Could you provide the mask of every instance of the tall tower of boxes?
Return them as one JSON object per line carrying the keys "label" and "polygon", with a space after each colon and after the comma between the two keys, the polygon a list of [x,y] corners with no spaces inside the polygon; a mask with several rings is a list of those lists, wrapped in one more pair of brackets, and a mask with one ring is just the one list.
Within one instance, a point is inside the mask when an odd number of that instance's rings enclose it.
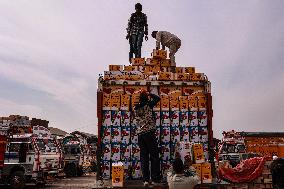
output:
{"label": "tall tower of boxes", "polygon": [[138,138],[134,133],[137,125],[131,112],[139,101],[139,90],[144,89],[161,97],[161,100],[154,109],[157,128],[156,135],[159,145],[162,172],[169,168],[171,162],[175,157],[175,150],[179,142],[192,142],[192,144],[202,144],[205,156],[205,160],[209,158],[209,150],[210,142],[213,136],[212,129],[212,102],[210,82],[204,73],[197,73],[194,67],[181,67],[171,66],[170,61],[167,57],[167,52],[162,50],[154,50],[151,58],[134,58],[131,65],[110,65],[109,70],[104,72],[104,76],[101,76],[99,80],[98,97],[98,113],[99,139],[102,153],[100,159],[102,176],[108,180],[111,175],[111,167],[112,163],[123,162],[125,177],[129,179],[138,179],[141,177],[140,152],[138,144]]}

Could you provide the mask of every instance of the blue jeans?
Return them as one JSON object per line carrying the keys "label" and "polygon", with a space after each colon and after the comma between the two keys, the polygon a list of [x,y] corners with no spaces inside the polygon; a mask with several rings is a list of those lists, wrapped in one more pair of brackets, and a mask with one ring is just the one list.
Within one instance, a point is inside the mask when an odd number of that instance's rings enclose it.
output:
{"label": "blue jeans", "polygon": [[131,63],[131,58],[133,58],[133,54],[135,54],[135,58],[141,58],[141,49],[144,35],[144,31],[139,31],[137,35],[131,35],[129,39],[130,49],[129,56],[129,60]]}

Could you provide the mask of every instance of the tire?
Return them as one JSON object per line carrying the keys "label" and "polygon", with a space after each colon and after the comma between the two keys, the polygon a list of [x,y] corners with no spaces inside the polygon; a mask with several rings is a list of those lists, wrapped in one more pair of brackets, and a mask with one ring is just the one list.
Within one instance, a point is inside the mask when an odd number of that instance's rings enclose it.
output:
{"label": "tire", "polygon": [[64,169],[64,173],[65,173],[67,177],[76,177],[77,175],[77,169],[75,164],[71,163],[72,164],[67,164]]}
{"label": "tire", "polygon": [[77,172],[77,176],[79,177],[83,175],[84,174],[83,169],[78,167]]}
{"label": "tire", "polygon": [[10,181],[9,179],[10,185],[10,187],[13,189],[22,189],[24,188],[26,183],[24,173],[23,171],[16,171],[12,173],[11,176]]}

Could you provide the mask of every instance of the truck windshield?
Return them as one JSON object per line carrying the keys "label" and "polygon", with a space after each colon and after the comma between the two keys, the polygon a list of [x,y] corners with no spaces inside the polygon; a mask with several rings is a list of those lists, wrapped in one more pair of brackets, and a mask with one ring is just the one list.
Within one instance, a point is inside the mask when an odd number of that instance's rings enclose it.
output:
{"label": "truck windshield", "polygon": [[57,152],[57,148],[55,143],[54,140],[50,139],[37,139],[37,144],[39,148],[40,151],[45,152]]}
{"label": "truck windshield", "polygon": [[72,154],[73,155],[82,153],[81,152],[81,150],[79,145],[65,145],[64,148],[64,153],[67,154]]}

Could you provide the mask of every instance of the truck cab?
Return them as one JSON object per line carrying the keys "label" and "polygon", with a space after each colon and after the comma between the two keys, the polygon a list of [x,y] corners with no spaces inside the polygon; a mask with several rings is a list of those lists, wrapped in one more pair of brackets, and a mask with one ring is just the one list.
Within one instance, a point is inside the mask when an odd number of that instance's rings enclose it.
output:
{"label": "truck cab", "polygon": [[19,127],[12,127],[6,131],[6,135],[1,135],[1,143],[6,145],[1,145],[0,156],[4,161],[0,167],[0,171],[1,183],[10,184],[11,188],[20,189],[24,188],[26,182],[40,183],[44,183],[52,176],[56,176],[59,172],[62,167],[60,163],[60,158],[62,158],[62,153],[52,138],[46,137],[39,137],[38,133],[34,131],[31,126]]}

